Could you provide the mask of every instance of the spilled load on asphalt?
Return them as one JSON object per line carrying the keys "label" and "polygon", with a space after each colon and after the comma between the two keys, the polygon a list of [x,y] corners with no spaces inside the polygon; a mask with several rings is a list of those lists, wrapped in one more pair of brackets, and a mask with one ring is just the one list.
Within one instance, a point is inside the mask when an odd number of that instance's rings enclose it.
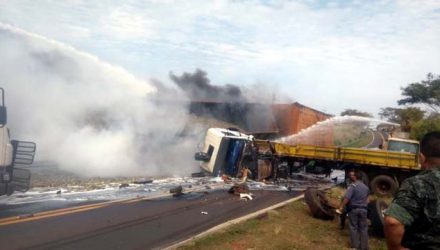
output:
{"label": "spilled load on asphalt", "polygon": [[372,192],[382,196],[393,194],[403,180],[418,173],[421,169],[419,162],[419,145],[417,141],[389,137],[383,150],[375,150],[359,148],[303,145],[292,145],[264,140],[257,140],[251,135],[244,134],[235,129],[209,128],[206,134],[202,151],[195,154],[195,159],[200,162],[200,166],[203,171],[215,176],[225,175],[239,178],[245,172],[249,173],[247,177],[259,181],[269,179],[289,178],[295,173],[305,168],[313,168],[324,174],[329,175],[333,169],[345,170],[356,169],[362,174],[362,181],[369,185]]}
{"label": "spilled load on asphalt", "polygon": [[1,95],[0,106],[0,181],[0,195],[10,195],[15,191],[21,191],[23,192],[28,190],[30,185],[30,170],[22,168],[17,168],[16,165],[29,165],[33,163],[36,147],[36,143],[25,141],[11,140],[9,128],[7,126],[7,114],[4,95],[4,89],[0,88]]}

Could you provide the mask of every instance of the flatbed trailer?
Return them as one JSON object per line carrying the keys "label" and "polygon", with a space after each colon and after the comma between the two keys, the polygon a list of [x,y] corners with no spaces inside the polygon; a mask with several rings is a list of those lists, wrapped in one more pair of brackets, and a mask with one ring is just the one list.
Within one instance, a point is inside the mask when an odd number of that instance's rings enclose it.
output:
{"label": "flatbed trailer", "polygon": [[[418,159],[418,155],[406,152],[398,152],[379,150],[375,150],[359,148],[339,147],[331,147],[307,145],[292,145],[270,142],[273,146],[277,155],[280,157],[290,157],[308,159],[330,161],[344,163],[349,163],[361,165],[369,165],[387,168],[395,168],[409,170],[420,170]],[[265,141],[255,141],[259,146],[264,147],[269,142]]]}

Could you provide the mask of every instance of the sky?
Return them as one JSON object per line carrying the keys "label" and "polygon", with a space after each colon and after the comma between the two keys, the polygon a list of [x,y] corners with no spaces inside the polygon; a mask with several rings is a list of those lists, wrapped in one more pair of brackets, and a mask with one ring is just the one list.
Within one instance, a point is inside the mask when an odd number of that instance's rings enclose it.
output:
{"label": "sky", "polygon": [[94,56],[112,65],[123,68],[140,79],[154,79],[171,86],[170,72],[177,75],[202,69],[206,72],[212,84],[219,85],[233,84],[250,88],[259,85],[265,86],[263,95],[271,96],[274,101],[282,102],[281,96],[286,95],[292,100],[331,114],[337,114],[348,108],[369,112],[376,116],[381,107],[396,107],[401,95],[401,88],[412,82],[424,80],[429,72],[440,74],[440,1],[434,0],[411,1],[407,0],[397,1],[380,0],[376,1],[332,1],[310,0],[286,1],[237,1],[221,0],[215,1],[133,0],[127,1],[105,0],[99,1],[67,0],[63,1],[25,0],[14,1],[0,0],[0,23],[21,29],[67,45]]}

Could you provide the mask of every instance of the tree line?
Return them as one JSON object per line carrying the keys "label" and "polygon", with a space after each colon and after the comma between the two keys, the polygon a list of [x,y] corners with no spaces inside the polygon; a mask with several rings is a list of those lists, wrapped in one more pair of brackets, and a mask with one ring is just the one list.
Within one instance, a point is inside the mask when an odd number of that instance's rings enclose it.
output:
{"label": "tree line", "polygon": [[[440,130],[440,75],[436,75],[429,73],[424,81],[411,83],[406,86],[401,88],[403,98],[397,101],[398,107],[385,107],[381,109],[378,115],[382,119],[390,122],[400,124],[401,132],[408,132],[411,138],[420,140],[423,135],[431,131]],[[354,109],[347,109],[340,114],[343,115],[354,115],[368,117],[373,117],[372,114]]]}

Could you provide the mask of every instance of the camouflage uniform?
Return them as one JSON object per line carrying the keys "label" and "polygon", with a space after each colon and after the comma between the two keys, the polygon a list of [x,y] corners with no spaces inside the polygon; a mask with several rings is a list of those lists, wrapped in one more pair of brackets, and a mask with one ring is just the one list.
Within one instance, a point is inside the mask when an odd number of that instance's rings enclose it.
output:
{"label": "camouflage uniform", "polygon": [[390,207],[386,210],[385,215],[393,217],[402,223],[405,227],[405,233],[402,241],[402,245],[411,249],[440,249],[440,166],[429,170],[424,171],[413,177],[407,179],[403,182]]}

